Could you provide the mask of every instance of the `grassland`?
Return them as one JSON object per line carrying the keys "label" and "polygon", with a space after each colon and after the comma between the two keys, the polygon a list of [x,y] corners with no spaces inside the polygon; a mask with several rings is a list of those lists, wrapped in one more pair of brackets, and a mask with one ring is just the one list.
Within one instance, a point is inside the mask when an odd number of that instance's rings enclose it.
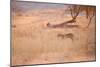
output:
{"label": "grassland", "polygon": [[[44,12],[42,11],[36,10],[38,11],[32,11],[28,12],[24,15],[12,15],[12,65],[36,64],[53,63],[71,62],[87,61],[91,61],[95,60],[95,25],[95,17],[93,18],[91,23],[89,27],[87,29],[86,27],[88,23],[89,20],[88,19],[87,20],[85,16],[81,15],[77,17],[77,22],[73,24],[77,24],[81,27],[77,28],[67,28],[69,27],[63,28],[48,28],[46,24],[49,22],[49,23],[54,24],[59,24],[63,22],[71,19],[71,16],[69,15],[63,15],[60,10],[56,10],[52,9],[53,10],[44,10]],[[69,38],[64,38],[64,39],[57,37],[57,34],[64,34],[67,33],[73,33],[74,37],[74,41],[73,41]]]}

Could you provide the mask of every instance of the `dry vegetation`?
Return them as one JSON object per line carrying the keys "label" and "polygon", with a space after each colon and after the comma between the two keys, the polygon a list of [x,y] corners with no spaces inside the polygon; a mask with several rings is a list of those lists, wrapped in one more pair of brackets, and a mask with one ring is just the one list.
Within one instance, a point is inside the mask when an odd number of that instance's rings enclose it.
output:
{"label": "dry vegetation", "polygon": [[[61,14],[61,10],[56,11],[56,9],[49,9],[52,11],[51,14],[49,10],[44,10],[44,12],[40,10],[34,10],[32,14],[30,13],[32,12],[25,13],[30,15],[12,15],[12,65],[36,64],[53,63],[71,62],[86,61],[91,61],[95,60],[95,25],[95,18],[94,16],[89,27],[87,29],[86,27],[89,21],[89,19],[85,18],[87,17],[83,15],[79,15],[76,19],[76,22],[71,24],[76,24],[80,26],[78,27],[71,27],[73,28],[68,27],[64,27],[60,28],[61,27],[54,28],[48,27],[47,24],[48,22],[52,25],[60,24],[71,19],[71,16],[67,15],[63,15],[63,10]],[[71,36],[71,34],[68,38],[68,33],[72,33],[73,42],[72,39],[70,38]],[[60,33],[60,37],[59,35]],[[35,13],[36,12],[38,13]]]}

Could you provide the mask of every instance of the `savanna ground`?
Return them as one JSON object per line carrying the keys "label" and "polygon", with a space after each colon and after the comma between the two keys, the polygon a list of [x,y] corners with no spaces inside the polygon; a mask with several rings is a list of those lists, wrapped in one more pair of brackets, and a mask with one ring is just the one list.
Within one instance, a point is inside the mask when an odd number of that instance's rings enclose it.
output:
{"label": "savanna ground", "polygon": [[[38,64],[55,63],[71,62],[88,61],[94,61],[95,59],[95,49],[96,51],[95,44],[95,17],[93,18],[91,23],[89,27],[87,29],[86,27],[88,23],[89,20],[83,15],[78,16],[76,20],[77,20],[77,22],[73,24],[78,24],[79,26],[79,28],[68,28],[70,27],[62,28],[50,28],[46,25],[48,22],[52,24],[59,24],[63,22],[71,19],[71,16],[69,15],[63,15],[62,11],[59,8],[58,10],[54,9],[50,9],[48,10],[34,10],[31,16],[30,13],[32,12],[28,12],[24,15],[12,15],[12,65],[21,65]],[[66,34],[69,33],[73,33],[74,37],[73,36],[74,40],[73,41],[69,38],[62,38],[56,36],[59,34]]]}

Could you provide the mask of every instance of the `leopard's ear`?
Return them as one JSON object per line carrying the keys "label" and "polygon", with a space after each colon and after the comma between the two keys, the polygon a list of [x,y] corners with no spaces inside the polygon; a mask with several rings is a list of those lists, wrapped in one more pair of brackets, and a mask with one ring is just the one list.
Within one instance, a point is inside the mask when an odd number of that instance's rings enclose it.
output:
{"label": "leopard's ear", "polygon": [[47,26],[51,24],[49,23],[48,21]]}

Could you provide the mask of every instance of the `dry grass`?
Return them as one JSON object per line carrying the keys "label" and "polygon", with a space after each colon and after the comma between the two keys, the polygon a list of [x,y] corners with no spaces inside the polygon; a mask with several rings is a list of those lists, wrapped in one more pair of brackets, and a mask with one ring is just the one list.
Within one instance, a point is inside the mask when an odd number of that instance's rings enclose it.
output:
{"label": "dry grass", "polygon": [[[80,25],[80,28],[60,28],[52,29],[47,27],[46,24],[46,23],[50,22],[52,24],[58,24],[70,19],[72,17],[68,16],[62,17],[62,18],[57,15],[55,19],[54,16],[50,17],[42,16],[34,15],[32,16],[17,16],[12,18],[12,24],[16,25],[17,26],[12,29],[12,47],[13,51],[12,60],[12,64],[15,65],[33,64],[39,64],[50,63],[69,62],[82,61],[86,61],[95,60],[95,19],[93,20],[89,28],[88,29],[84,29],[88,21],[84,16],[80,16],[77,18],[77,22],[76,24]],[[66,38],[62,39],[57,37],[57,34],[63,34],[65,33],[73,33],[74,37],[74,41],[72,42],[73,41],[69,38]],[[47,15],[49,16],[49,14]],[[59,19],[56,19],[57,18]]]}

